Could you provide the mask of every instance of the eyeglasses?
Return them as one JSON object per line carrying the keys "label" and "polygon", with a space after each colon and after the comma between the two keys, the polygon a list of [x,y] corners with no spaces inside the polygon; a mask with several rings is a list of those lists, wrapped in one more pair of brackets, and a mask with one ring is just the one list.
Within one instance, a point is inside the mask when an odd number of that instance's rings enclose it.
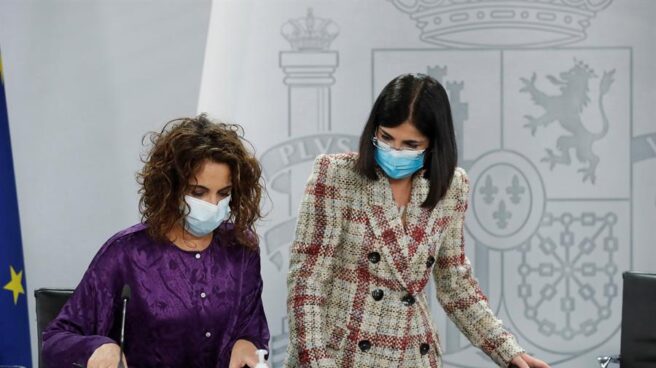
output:
{"label": "eyeglasses", "polygon": [[427,150],[425,149],[409,149],[411,148],[398,149],[394,148],[388,144],[380,141],[375,137],[372,137],[372,142],[374,146],[382,151],[389,152],[393,151],[403,155],[412,155],[412,156],[416,155],[421,154]]}

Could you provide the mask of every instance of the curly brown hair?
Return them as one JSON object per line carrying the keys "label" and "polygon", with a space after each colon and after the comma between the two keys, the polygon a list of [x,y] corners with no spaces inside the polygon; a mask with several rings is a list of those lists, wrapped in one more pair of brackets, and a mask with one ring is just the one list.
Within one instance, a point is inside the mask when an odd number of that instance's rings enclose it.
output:
{"label": "curly brown hair", "polygon": [[240,125],[212,121],[204,114],[195,117],[175,119],[167,123],[161,132],[150,132],[144,136],[143,142],[149,141],[152,146],[148,153],[142,160],[144,167],[137,175],[137,180],[141,187],[139,191],[140,196],[139,209],[142,216],[142,222],[148,225],[149,234],[156,239],[165,241],[167,232],[171,230],[175,224],[181,222],[188,211],[184,198],[190,188],[189,182],[196,174],[205,160],[227,164],[231,169],[232,187],[230,206],[231,212],[229,221],[234,222],[235,235],[238,243],[252,249],[257,248],[257,239],[254,227],[255,222],[261,218],[260,203],[263,190],[261,183],[261,168],[254,155],[247,150],[244,144],[243,129]]}

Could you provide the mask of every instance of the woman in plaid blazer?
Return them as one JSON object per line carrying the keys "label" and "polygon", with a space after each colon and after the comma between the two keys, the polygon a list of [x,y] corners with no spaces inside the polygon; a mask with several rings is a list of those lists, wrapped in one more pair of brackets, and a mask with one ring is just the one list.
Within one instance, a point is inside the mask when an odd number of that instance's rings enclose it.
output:
{"label": "woman in plaid blazer", "polygon": [[439,301],[449,316],[474,345],[480,348],[500,366],[549,368],[545,363],[526,354],[491,311],[486,299],[472,274],[470,264],[464,253],[464,219],[469,187],[466,172],[456,167],[457,152],[452,120],[446,92],[437,81],[425,75],[402,75],[391,81],[383,90],[375,103],[361,138],[359,153],[321,155],[316,159],[299,213],[295,240],[291,250],[288,284],[288,308],[290,335],[286,367],[356,368],[377,367],[441,367],[439,338],[433,325],[425,292],[429,277],[434,276]]}

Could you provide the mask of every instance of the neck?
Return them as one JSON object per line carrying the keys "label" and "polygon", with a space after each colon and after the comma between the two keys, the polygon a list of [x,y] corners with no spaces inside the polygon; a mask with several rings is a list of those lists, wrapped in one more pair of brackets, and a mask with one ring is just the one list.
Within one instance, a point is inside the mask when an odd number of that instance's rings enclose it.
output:
{"label": "neck", "polygon": [[167,238],[175,245],[179,248],[185,250],[202,250],[208,247],[213,237],[213,233],[210,233],[201,237],[198,237],[190,233],[180,224],[176,224],[167,234]]}
{"label": "neck", "polygon": [[393,198],[396,203],[397,207],[402,207],[406,206],[409,202],[411,197],[412,185],[412,176],[408,176],[410,177],[400,179],[396,179],[388,178],[389,180]]}
{"label": "neck", "polygon": [[403,187],[410,187],[412,182],[412,176],[408,176],[408,177],[400,179],[387,178],[392,186]]}

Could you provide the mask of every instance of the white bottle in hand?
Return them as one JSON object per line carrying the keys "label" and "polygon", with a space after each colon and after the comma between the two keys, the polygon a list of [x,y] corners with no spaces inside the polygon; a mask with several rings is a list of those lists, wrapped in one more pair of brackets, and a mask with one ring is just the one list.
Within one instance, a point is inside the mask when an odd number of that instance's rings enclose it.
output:
{"label": "white bottle in hand", "polygon": [[258,355],[258,364],[254,367],[257,368],[269,368],[267,364],[266,365],[265,357],[267,354],[267,350],[259,349],[261,350],[256,350],[256,354]]}

